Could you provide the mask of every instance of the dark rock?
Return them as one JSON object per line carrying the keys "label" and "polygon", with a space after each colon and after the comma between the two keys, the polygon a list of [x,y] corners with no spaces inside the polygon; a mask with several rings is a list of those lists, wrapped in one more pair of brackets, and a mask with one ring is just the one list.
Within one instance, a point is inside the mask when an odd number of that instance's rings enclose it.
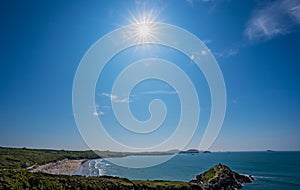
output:
{"label": "dark rock", "polygon": [[233,171],[228,167],[224,165],[220,164],[219,164],[201,174],[196,176],[196,179],[189,182],[191,184],[196,184],[202,187],[203,189],[208,190],[230,190],[239,189],[243,187],[242,184],[246,183],[250,183],[254,180],[252,176],[249,176],[241,175]]}
{"label": "dark rock", "polygon": [[30,164],[26,162],[26,163],[21,164],[21,168],[26,168],[30,167]]}

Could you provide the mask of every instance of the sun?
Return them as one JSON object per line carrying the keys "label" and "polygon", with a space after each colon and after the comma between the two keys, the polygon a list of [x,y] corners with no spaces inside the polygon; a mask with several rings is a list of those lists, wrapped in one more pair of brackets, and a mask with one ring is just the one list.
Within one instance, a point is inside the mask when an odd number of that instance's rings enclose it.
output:
{"label": "sun", "polygon": [[144,12],[135,16],[132,13],[131,16],[130,23],[131,23],[133,31],[133,36],[137,42],[142,43],[140,44],[145,44],[155,38],[157,32],[156,21],[157,15],[156,13],[155,15],[153,10],[148,11],[150,12]]}
{"label": "sun", "polygon": [[155,37],[156,30],[155,28],[155,24],[150,22],[141,22],[133,24],[135,33],[134,35],[137,41],[143,44],[148,42],[154,39]]}
{"label": "sun", "polygon": [[151,29],[150,25],[146,23],[141,23],[143,24],[138,24],[137,27],[138,32],[140,37],[142,38],[146,38],[151,35]]}

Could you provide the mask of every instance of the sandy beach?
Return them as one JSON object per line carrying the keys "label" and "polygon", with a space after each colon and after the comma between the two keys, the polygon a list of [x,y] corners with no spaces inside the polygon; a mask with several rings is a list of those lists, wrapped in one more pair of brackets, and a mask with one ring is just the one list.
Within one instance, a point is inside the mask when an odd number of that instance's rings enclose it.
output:
{"label": "sandy beach", "polygon": [[40,172],[60,175],[58,174],[65,175],[72,175],[80,166],[85,160],[86,159],[74,160],[65,159],[57,162],[54,162],[39,166],[38,167],[31,170],[29,171],[34,172]]}

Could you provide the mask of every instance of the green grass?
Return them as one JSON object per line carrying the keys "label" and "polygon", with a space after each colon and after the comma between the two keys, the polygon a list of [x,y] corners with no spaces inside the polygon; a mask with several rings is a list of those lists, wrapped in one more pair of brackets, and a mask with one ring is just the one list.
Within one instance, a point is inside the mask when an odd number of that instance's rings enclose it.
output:
{"label": "green grass", "polygon": [[0,189],[106,189],[106,188],[110,189],[114,189],[117,187],[132,187],[135,185],[127,179],[112,177],[91,177],[75,176],[53,175],[41,173],[31,173],[25,170],[19,169],[11,169],[9,170],[5,169],[0,171]]}
{"label": "green grass", "polygon": [[170,186],[177,188],[175,187],[179,188],[178,187],[186,186],[187,184],[186,182],[174,181],[155,180],[154,181],[146,180],[132,180],[132,182],[136,184],[143,185],[154,188],[161,187],[172,187]]}
{"label": "green grass", "polygon": [[214,176],[215,175],[215,171],[214,168],[212,168],[210,169],[204,173],[205,180],[207,181],[211,180]]}
{"label": "green grass", "polygon": [[167,190],[176,189],[191,189],[189,182],[168,181],[156,180],[158,181],[153,181],[135,180],[131,181],[125,178],[111,177],[107,176],[95,177],[71,176],[59,175],[53,175],[41,173],[31,173],[24,169],[0,169],[0,189],[42,189],[59,189],[63,190],[76,189],[102,189],[137,189],[135,190],[144,189],[169,189]]}
{"label": "green grass", "polygon": [[100,158],[97,154],[92,151],[76,151],[54,150],[46,150],[19,148],[2,148],[1,146],[0,151],[0,169],[13,169],[20,168],[26,163],[31,166],[34,165],[40,165],[64,159],[91,159]]}
{"label": "green grass", "polygon": [[16,148],[8,148],[0,147],[0,169],[11,169],[22,168],[22,165],[27,164],[31,166],[36,165],[42,165],[51,162],[53,162],[65,159],[94,159],[98,158],[117,157],[122,157],[132,155],[156,155],[169,154],[162,152],[151,152],[133,153],[121,152],[99,151],[95,152],[91,150],[83,151],[74,151],[60,150],[38,149]]}

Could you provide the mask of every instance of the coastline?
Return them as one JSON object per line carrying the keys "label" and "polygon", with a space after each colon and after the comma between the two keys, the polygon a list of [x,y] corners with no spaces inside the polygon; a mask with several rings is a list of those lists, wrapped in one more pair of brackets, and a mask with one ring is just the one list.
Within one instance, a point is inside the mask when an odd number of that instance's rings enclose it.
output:
{"label": "coastline", "polygon": [[[38,150],[22,148],[23,149],[4,148],[0,148],[1,154],[0,158],[2,159],[0,171],[0,175],[2,183],[0,183],[0,189],[16,189],[17,186],[20,189],[31,189],[35,187],[44,187],[50,189],[68,189],[72,188],[91,189],[147,189],[151,190],[158,189],[213,189],[210,187],[223,187],[229,189],[241,188],[243,183],[251,183],[254,179],[250,176],[241,175],[229,169],[227,166],[219,164],[209,169],[206,167],[201,169],[202,173],[196,173],[196,180],[193,176],[186,179],[163,179],[163,176],[157,175],[160,171],[154,171],[157,179],[149,179],[147,176],[142,179],[135,179],[124,176],[120,175],[117,177],[112,175],[108,176],[94,175],[98,177],[86,175],[79,175],[85,170],[89,170],[89,166],[95,164],[95,168],[101,173],[103,163],[99,164],[91,163],[93,160],[98,159],[102,160],[106,158],[130,156],[151,155],[163,155],[163,153],[154,153],[150,152],[142,153],[122,153],[106,151],[102,151],[100,155],[96,155],[93,151],[76,151],[54,150]],[[124,169],[123,173],[128,173],[128,169]],[[191,157],[194,157],[192,153]]]}
{"label": "coastline", "polygon": [[73,175],[80,167],[84,162],[88,161],[88,159],[65,159],[55,162],[51,162],[44,165],[41,165],[33,169],[28,170],[31,172],[39,172],[51,174],[60,175]]}
{"label": "coastline", "polygon": [[[106,189],[135,190],[146,189],[150,190],[163,189],[161,190],[180,189],[194,190],[197,189],[201,190],[222,189],[234,190],[242,188],[244,183],[253,183],[254,178],[247,176],[241,175],[233,171],[226,165],[219,164],[196,176],[196,178],[189,181],[154,180],[131,180],[127,178],[123,178],[110,176],[88,177],[75,175],[71,176],[63,175],[51,175],[39,172],[35,173],[24,170],[6,169],[0,170],[1,181],[0,185],[0,189],[32,189],[38,187],[42,189]],[[63,161],[59,161],[57,165],[61,165],[63,163],[70,163],[68,159]],[[76,163],[81,163],[78,159]]]}

